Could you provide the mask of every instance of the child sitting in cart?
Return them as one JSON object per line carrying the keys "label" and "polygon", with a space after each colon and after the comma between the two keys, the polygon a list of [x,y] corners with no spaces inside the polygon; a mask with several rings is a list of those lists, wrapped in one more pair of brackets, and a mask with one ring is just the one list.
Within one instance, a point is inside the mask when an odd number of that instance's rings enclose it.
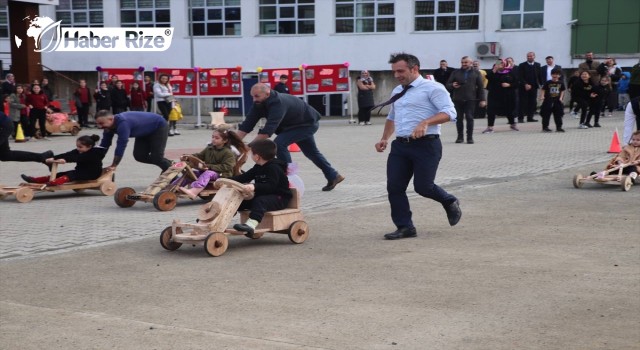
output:
{"label": "child sitting in cart", "polygon": [[[236,164],[237,159],[236,155],[232,149],[233,146],[242,154],[248,151],[247,147],[234,131],[224,129],[215,129],[212,134],[211,143],[204,149],[200,152],[192,155],[205,162],[204,168],[198,179],[190,184],[190,188],[186,187],[180,187],[179,190],[188,195],[191,199],[195,199],[200,192],[205,188],[210,181],[214,181],[220,177],[227,178],[233,176],[233,170]],[[187,159],[183,156],[182,160]]]}
{"label": "child sitting in cart", "polygon": [[46,110],[46,117],[49,122],[54,125],[61,125],[69,121],[69,118],[67,114],[62,112],[60,109],[50,105]]}
{"label": "child sitting in cart", "polygon": [[265,213],[269,211],[280,210],[286,208],[292,196],[292,192],[289,187],[289,181],[286,174],[287,170],[287,165],[283,160],[275,159],[277,146],[272,140],[268,139],[254,140],[250,145],[252,158],[256,164],[249,170],[243,174],[232,177],[231,179],[244,184],[246,190],[254,193],[254,197],[249,200],[244,200],[240,205],[239,210],[250,210],[249,218],[245,223],[233,225],[233,228],[238,231],[246,232],[246,236],[252,238],[255,229],[262,220]]}
{"label": "child sitting in cart", "polygon": [[71,181],[90,180],[94,180],[98,178],[102,175],[102,161],[106,154],[107,149],[95,145],[100,138],[98,135],[85,135],[80,137],[76,141],[76,149],[63,154],[56,155],[51,158],[46,159],[46,164],[54,164],[52,163],[64,164],[68,162],[73,162],[77,163],[74,170],[58,173],[56,178],[51,181],[49,176],[32,177],[22,174],[22,179],[30,183],[42,183],[51,186],[58,186]]}
{"label": "child sitting in cart", "polygon": [[597,179],[603,179],[608,170],[623,165],[632,164],[622,169],[622,174],[629,175],[635,184],[637,176],[640,171],[640,131],[635,131],[632,135],[629,145],[626,145],[619,154],[610,160],[606,167],[605,171],[598,173]]}

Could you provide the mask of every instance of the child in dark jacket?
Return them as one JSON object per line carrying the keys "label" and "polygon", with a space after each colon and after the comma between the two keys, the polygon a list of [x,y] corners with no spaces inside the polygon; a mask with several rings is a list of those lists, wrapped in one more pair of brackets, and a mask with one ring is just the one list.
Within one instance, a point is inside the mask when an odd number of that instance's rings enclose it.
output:
{"label": "child in dark jacket", "polygon": [[115,87],[111,89],[111,99],[112,111],[114,115],[127,111],[130,104],[123,82],[118,79],[115,84]]}
{"label": "child in dark jacket", "polygon": [[608,97],[611,91],[610,84],[610,79],[607,77],[602,77],[600,80],[600,85],[596,85],[593,89],[591,94],[591,98],[589,104],[589,113],[587,117],[585,125],[588,127],[592,127],[590,124],[591,118],[593,115],[594,119],[593,127],[601,127],[600,123],[599,125],[600,112],[604,103]]}
{"label": "child in dark jacket", "polygon": [[32,177],[21,174],[22,179],[30,183],[45,183],[49,186],[57,186],[71,181],[94,180],[101,176],[102,172],[102,161],[108,149],[95,146],[100,137],[96,135],[85,135],[78,138],[76,142],[76,149],[66,153],[60,154],[46,160],[47,165],[52,163],[64,164],[68,162],[73,162],[77,163],[75,170],[58,173],[56,179],[49,181],[49,176]]}
{"label": "child in dark jacket", "polygon": [[94,98],[96,102],[96,111],[105,110],[110,111],[112,106],[111,99],[111,93],[106,82],[100,82],[100,88],[96,90],[95,95],[94,93]]}
{"label": "child in dark jacket", "polygon": [[246,190],[253,192],[254,196],[252,199],[243,201],[239,209],[242,210],[250,210],[249,218],[245,223],[233,225],[233,228],[239,231],[246,232],[246,236],[253,237],[254,231],[267,211],[280,210],[286,208],[292,196],[287,175],[286,174],[287,164],[279,159],[275,159],[276,151],[276,144],[271,140],[265,139],[255,141],[250,144],[252,158],[256,164],[248,171],[240,175],[232,177],[231,179],[242,183],[255,182],[250,184],[245,185]]}

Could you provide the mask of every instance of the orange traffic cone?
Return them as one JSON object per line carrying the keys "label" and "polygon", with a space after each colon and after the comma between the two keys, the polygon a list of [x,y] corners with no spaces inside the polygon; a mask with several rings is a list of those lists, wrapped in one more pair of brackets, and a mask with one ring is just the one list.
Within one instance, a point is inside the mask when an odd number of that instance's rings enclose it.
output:
{"label": "orange traffic cone", "polygon": [[617,153],[621,152],[621,148],[619,139],[618,135],[617,130],[615,130],[613,135],[608,153]]}
{"label": "orange traffic cone", "polygon": [[15,142],[19,143],[24,142],[26,141],[21,125],[21,123],[18,123],[17,128],[15,140]]}
{"label": "orange traffic cone", "polygon": [[293,143],[288,146],[288,151],[291,152],[301,152],[301,150],[297,144],[295,143]]}

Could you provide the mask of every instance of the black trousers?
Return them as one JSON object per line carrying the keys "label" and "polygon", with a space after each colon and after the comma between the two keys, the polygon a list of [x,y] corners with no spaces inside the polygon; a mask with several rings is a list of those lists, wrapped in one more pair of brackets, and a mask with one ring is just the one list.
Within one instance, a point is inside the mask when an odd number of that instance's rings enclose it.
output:
{"label": "black trousers", "polygon": [[171,166],[171,161],[163,157],[164,156],[168,135],[168,126],[166,126],[159,128],[153,133],[149,135],[140,137],[136,137],[133,152],[134,159],[139,162],[149,164],[153,164],[159,167],[164,171]]}
{"label": "black trousers", "polygon": [[589,111],[586,120],[586,124],[589,124],[593,115],[594,118],[594,123],[597,124],[599,123],[600,113],[604,102],[600,100],[595,100],[597,101],[590,101],[589,106]]}
{"label": "black trousers", "polygon": [[86,127],[88,123],[88,117],[89,107],[91,107],[87,104],[83,104],[82,107],[77,107],[78,122],[79,122],[82,127]]}
{"label": "black trousers", "polygon": [[157,104],[159,114],[162,115],[164,119],[168,121],[170,112],[171,110],[171,104],[168,102],[162,101],[158,101]]}
{"label": "black trousers", "polygon": [[472,100],[467,101],[454,101],[454,105],[456,110],[457,115],[457,119],[456,124],[458,137],[460,140],[463,136],[464,129],[464,125],[465,119],[467,124],[466,127],[466,133],[467,139],[472,139],[473,136],[474,120],[475,107],[478,101]]}
{"label": "black trousers", "polygon": [[562,119],[564,113],[563,109],[563,105],[561,101],[549,101],[549,102],[545,100],[540,110],[540,114],[542,118],[542,125],[543,129],[547,129],[549,127],[551,114],[553,114],[556,127],[556,129],[561,129],[563,124]]}
{"label": "black trousers", "polygon": [[257,221],[261,222],[266,212],[271,211],[285,209],[288,204],[289,200],[278,195],[260,195],[262,196],[257,196],[250,200],[246,200],[241,203],[239,210],[250,210],[249,218]]}
{"label": "black trousers", "polygon": [[526,116],[528,121],[529,120],[533,119],[537,106],[537,88],[533,88],[527,91],[522,86],[520,89],[520,102],[519,100],[520,106],[519,119],[522,120]]}
{"label": "black trousers", "polygon": [[43,155],[39,153],[24,151],[12,151],[10,148],[8,140],[0,146],[0,161],[5,161],[28,162],[42,162],[45,160]]}
{"label": "black trousers", "polygon": [[39,123],[40,129],[40,133],[42,137],[47,137],[46,124],[46,109],[39,109],[33,108],[30,112],[30,117],[29,115],[30,122],[31,136],[35,136],[36,132],[36,123]]}
{"label": "black trousers", "polygon": [[153,101],[153,97],[149,98],[146,99],[147,105],[146,110],[147,112],[151,112],[152,103]]}

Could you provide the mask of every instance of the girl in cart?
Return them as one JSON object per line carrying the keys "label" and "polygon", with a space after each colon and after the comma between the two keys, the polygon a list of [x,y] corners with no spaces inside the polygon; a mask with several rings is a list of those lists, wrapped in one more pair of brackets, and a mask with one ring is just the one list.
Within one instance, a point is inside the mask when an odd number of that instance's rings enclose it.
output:
{"label": "girl in cart", "polygon": [[180,187],[180,191],[188,195],[191,199],[195,199],[200,192],[205,188],[210,181],[214,181],[220,177],[228,178],[234,175],[233,170],[237,160],[236,155],[232,150],[232,146],[236,148],[241,154],[248,152],[247,147],[234,131],[224,129],[217,129],[213,131],[211,142],[207,147],[200,152],[192,155],[202,160],[205,164],[206,169],[199,175],[198,179],[190,184],[190,188],[186,187]]}
{"label": "girl in cart", "polygon": [[80,137],[76,141],[76,149],[62,154],[56,155],[51,158],[46,159],[46,164],[54,164],[52,163],[64,164],[68,162],[73,162],[77,163],[74,170],[58,173],[56,178],[51,181],[49,176],[32,177],[21,174],[22,179],[30,183],[43,183],[49,186],[58,186],[71,181],[94,180],[101,176],[102,172],[102,161],[106,154],[107,149],[100,147],[94,145],[101,138],[96,135],[85,135]]}

